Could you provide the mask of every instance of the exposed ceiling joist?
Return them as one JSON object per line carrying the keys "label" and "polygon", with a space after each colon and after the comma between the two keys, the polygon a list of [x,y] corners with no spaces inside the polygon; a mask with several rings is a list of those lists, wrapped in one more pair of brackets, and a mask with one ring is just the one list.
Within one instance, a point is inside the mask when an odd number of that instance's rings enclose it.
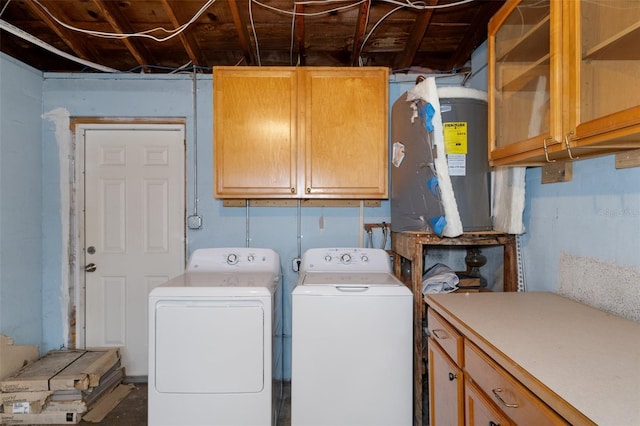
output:
{"label": "exposed ceiling joist", "polygon": [[255,59],[250,43],[250,38],[245,21],[241,17],[237,2],[236,0],[228,0],[229,8],[231,12],[238,37],[238,40],[245,59],[248,65],[255,65],[257,61]]}
{"label": "exposed ceiling joist", "polygon": [[[0,0],[1,20],[27,34],[25,38],[5,26],[0,29],[0,50],[40,70],[52,72],[79,72],[113,70],[133,70],[143,67],[144,71],[161,73],[188,70],[184,63],[193,64],[197,72],[209,72],[212,67],[223,65],[306,66],[385,66],[396,72],[432,70],[436,72],[458,71],[470,58],[471,53],[487,38],[487,24],[491,16],[504,4],[505,0],[475,0],[467,3],[456,0],[342,0],[325,2],[292,0]],[[187,23],[188,27],[173,37],[166,38],[161,42],[140,35],[158,27],[170,31],[180,28]],[[115,33],[116,37],[108,38],[90,35],[92,31]],[[127,38],[118,38],[116,34],[138,34]],[[37,3],[45,4],[51,15],[42,9]],[[82,65],[81,60],[91,62],[97,66]],[[438,5],[433,9],[423,9],[424,5]],[[65,23],[70,29],[60,24],[56,19]],[[69,60],[70,55],[80,61]]]}
{"label": "exposed ceiling joist", "polygon": [[[131,34],[136,32],[123,15],[116,2],[101,0],[92,0],[100,12],[115,31],[121,34]],[[143,69],[147,66],[156,63],[152,55],[146,47],[138,40],[129,37],[120,39],[131,54]]]}
{"label": "exposed ceiling joist", "polygon": [[[431,8],[417,12],[417,16],[409,35],[406,46],[402,53],[396,56],[394,64],[394,69],[402,69],[409,68],[413,62],[421,42],[425,36],[433,15],[435,9]],[[430,0],[425,4],[428,6],[435,6],[438,4],[438,0]]]}
{"label": "exposed ceiling joist", "polygon": [[[199,50],[198,44],[193,32],[188,29],[179,34],[179,37],[192,63],[197,66],[206,66],[206,61],[200,49]],[[162,5],[173,26],[177,29],[191,18],[190,16],[184,16],[183,8],[180,6],[179,1],[173,0],[161,0]]]}
{"label": "exposed ceiling joist", "polygon": [[356,66],[358,65],[362,51],[366,31],[367,27],[371,4],[371,0],[365,0],[360,4],[356,25],[352,50],[351,65]]}

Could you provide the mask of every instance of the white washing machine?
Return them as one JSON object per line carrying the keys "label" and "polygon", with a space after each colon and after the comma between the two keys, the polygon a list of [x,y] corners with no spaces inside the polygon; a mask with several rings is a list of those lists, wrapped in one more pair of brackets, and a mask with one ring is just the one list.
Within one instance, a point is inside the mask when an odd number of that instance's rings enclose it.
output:
{"label": "white washing machine", "polygon": [[292,426],[360,425],[410,426],[412,422],[412,341],[413,293],[401,282],[392,275],[389,255],[382,249],[346,248],[309,249],[303,255],[297,284],[292,293],[292,377],[291,388]]}
{"label": "white washing machine", "polygon": [[279,256],[274,250],[255,248],[213,248],[196,250],[191,256],[185,273],[152,290],[149,296],[149,343],[148,424],[154,426],[165,425],[170,426],[205,425],[234,426],[276,425],[282,396],[282,380],[281,308],[281,277]]}

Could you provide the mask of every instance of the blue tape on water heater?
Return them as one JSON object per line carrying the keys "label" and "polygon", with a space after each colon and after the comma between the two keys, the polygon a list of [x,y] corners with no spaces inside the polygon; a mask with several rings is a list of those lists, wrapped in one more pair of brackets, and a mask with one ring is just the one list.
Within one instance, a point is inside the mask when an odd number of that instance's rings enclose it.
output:
{"label": "blue tape on water heater", "polygon": [[427,186],[432,193],[435,197],[439,197],[439,193],[437,192],[438,184],[438,180],[436,176],[432,176],[427,182]]}
{"label": "blue tape on water heater", "polygon": [[435,233],[441,236],[447,223],[444,215],[439,216],[435,217],[429,219],[429,222],[432,228]]}
{"label": "blue tape on water heater", "polygon": [[435,113],[435,110],[431,103],[427,103],[419,109],[419,115],[425,119],[425,125],[428,131],[431,132],[433,131],[434,127],[432,123],[432,120]]}

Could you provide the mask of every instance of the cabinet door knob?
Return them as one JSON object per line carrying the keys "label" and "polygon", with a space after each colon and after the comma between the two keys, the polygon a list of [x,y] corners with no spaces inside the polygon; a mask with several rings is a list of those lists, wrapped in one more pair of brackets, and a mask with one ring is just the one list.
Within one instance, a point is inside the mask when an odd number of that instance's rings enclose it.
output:
{"label": "cabinet door knob", "polygon": [[307,193],[311,193],[311,189],[308,187],[307,186],[306,191]]}
{"label": "cabinet door knob", "polygon": [[291,193],[294,194],[296,193],[296,189],[293,187],[291,188],[290,189]]}
{"label": "cabinet door knob", "polygon": [[451,372],[449,372],[448,375],[449,380],[452,381],[456,379],[457,379],[457,374],[455,374]]}
{"label": "cabinet door knob", "polygon": [[492,422],[494,421],[489,421],[489,426],[500,426],[500,424],[498,423]]}

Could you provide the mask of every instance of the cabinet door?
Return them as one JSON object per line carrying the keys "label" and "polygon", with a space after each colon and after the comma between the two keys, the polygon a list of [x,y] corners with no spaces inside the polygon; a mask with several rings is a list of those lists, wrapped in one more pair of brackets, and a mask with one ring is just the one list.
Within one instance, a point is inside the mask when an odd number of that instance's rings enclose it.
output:
{"label": "cabinet door", "polygon": [[430,424],[435,425],[453,426],[456,425],[462,426],[464,422],[463,385],[463,372],[457,365],[450,360],[444,351],[432,338],[428,338],[428,357],[429,402]]}
{"label": "cabinet door", "polygon": [[214,121],[215,197],[220,198],[289,198],[297,196],[297,126],[296,122],[297,106],[297,81],[295,67],[216,67],[214,71]]}
{"label": "cabinet door", "polygon": [[305,172],[298,184],[304,188],[305,196],[311,198],[388,198],[388,69],[375,67],[356,68],[314,67],[300,69],[302,91],[304,98],[301,108],[301,135],[304,147],[303,165]]}
{"label": "cabinet door", "polygon": [[508,426],[512,424],[506,415],[492,403],[489,399],[472,381],[465,377],[465,426]]}
{"label": "cabinet door", "polygon": [[562,132],[561,54],[562,3],[558,1],[540,0],[509,0],[489,22],[488,46],[489,64],[489,141],[490,159],[493,165],[505,164],[532,163],[545,160],[545,143],[552,152],[560,147]]}
{"label": "cabinet door", "polygon": [[566,25],[565,36],[570,41],[565,68],[568,72],[567,84],[570,89],[568,122],[566,126],[566,135],[577,155],[587,155],[596,149],[640,147],[640,92],[638,86],[640,76],[640,1],[634,0],[599,1],[583,0],[565,2],[565,7],[574,25]]}

